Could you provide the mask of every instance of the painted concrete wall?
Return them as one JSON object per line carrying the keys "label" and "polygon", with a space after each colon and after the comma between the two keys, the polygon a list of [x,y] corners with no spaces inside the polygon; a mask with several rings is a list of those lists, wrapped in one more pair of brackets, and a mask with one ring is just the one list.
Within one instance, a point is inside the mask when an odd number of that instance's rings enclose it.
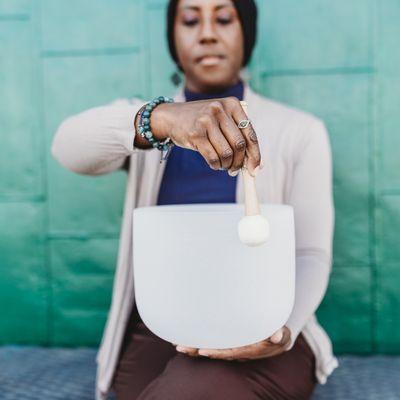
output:
{"label": "painted concrete wall", "polygon": [[[0,8],[0,342],[54,345],[96,345],[99,341],[109,305],[117,250],[126,176],[122,171],[95,178],[75,175],[63,169],[50,155],[50,144],[58,124],[69,115],[120,97],[171,95],[175,89],[169,78],[175,69],[167,53],[164,17],[166,0],[69,0],[1,0]],[[400,224],[400,55],[398,44],[400,33],[400,3],[396,0],[335,0],[259,0],[260,21],[259,40],[250,69],[253,89],[267,96],[314,113],[325,121],[329,130],[334,156],[334,182],[336,213],[334,267],[328,293],[318,312],[321,321],[333,338],[336,352],[400,352],[400,249],[398,235]]]}

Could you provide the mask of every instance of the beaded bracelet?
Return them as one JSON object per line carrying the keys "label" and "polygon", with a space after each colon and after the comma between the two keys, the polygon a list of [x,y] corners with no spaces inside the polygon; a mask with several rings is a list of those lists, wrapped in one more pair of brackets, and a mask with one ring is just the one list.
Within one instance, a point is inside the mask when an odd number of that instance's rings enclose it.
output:
{"label": "beaded bracelet", "polygon": [[[139,116],[138,131],[141,137],[145,138],[147,140],[152,144],[153,148],[156,148],[162,152],[161,161],[166,160],[173,145],[174,145],[170,138],[165,139],[163,142],[157,141],[153,134],[151,130],[150,121],[152,111],[160,104],[165,103],[171,103],[175,101],[173,99],[165,96],[160,96],[155,98],[144,106],[141,109],[138,114]],[[163,155],[164,150],[166,153]]]}

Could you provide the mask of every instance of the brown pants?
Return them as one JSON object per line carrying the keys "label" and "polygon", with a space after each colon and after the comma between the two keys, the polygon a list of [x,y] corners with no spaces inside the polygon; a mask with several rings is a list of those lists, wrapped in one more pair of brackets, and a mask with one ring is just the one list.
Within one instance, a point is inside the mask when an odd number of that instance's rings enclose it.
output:
{"label": "brown pants", "polygon": [[268,400],[292,399],[296,400],[309,399],[316,383],[314,375],[315,363],[314,355],[301,333],[291,350],[274,357],[242,362],[209,359],[204,357],[193,357],[177,352],[172,344],[154,335],[143,323],[134,306],[126,333],[113,383],[113,388],[118,400]]}

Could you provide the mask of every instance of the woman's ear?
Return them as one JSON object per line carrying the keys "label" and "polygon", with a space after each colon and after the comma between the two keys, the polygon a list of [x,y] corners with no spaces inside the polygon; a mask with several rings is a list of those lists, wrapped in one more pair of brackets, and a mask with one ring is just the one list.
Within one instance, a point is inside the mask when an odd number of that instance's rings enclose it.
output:
{"label": "woman's ear", "polygon": [[172,82],[175,86],[177,86],[182,82],[182,78],[180,73],[178,72],[180,71],[175,71],[171,76],[170,78]]}

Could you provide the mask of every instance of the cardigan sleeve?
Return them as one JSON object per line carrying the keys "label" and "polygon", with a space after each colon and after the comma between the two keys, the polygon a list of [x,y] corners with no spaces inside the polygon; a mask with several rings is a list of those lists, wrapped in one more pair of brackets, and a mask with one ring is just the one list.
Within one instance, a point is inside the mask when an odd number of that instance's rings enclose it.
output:
{"label": "cardigan sleeve", "polygon": [[78,114],[71,116],[62,122],[56,132],[51,145],[51,154],[62,166],[76,173],[90,175],[100,175],[109,173],[122,167],[128,156],[138,152],[147,151],[147,149],[139,149],[134,146],[134,117],[144,103],[136,98],[131,101],[126,99],[120,99],[106,105],[89,109]]}
{"label": "cardigan sleeve", "polygon": [[333,229],[334,225],[334,213],[332,189],[332,160],[328,133],[323,123],[315,119],[308,130],[303,143],[298,150],[293,170],[292,183],[289,192],[288,203],[294,207],[296,250],[296,260],[295,301],[293,310],[286,324],[290,330],[292,336],[289,350],[292,346],[298,335],[308,320],[316,310],[324,297],[327,287],[331,269]]}

